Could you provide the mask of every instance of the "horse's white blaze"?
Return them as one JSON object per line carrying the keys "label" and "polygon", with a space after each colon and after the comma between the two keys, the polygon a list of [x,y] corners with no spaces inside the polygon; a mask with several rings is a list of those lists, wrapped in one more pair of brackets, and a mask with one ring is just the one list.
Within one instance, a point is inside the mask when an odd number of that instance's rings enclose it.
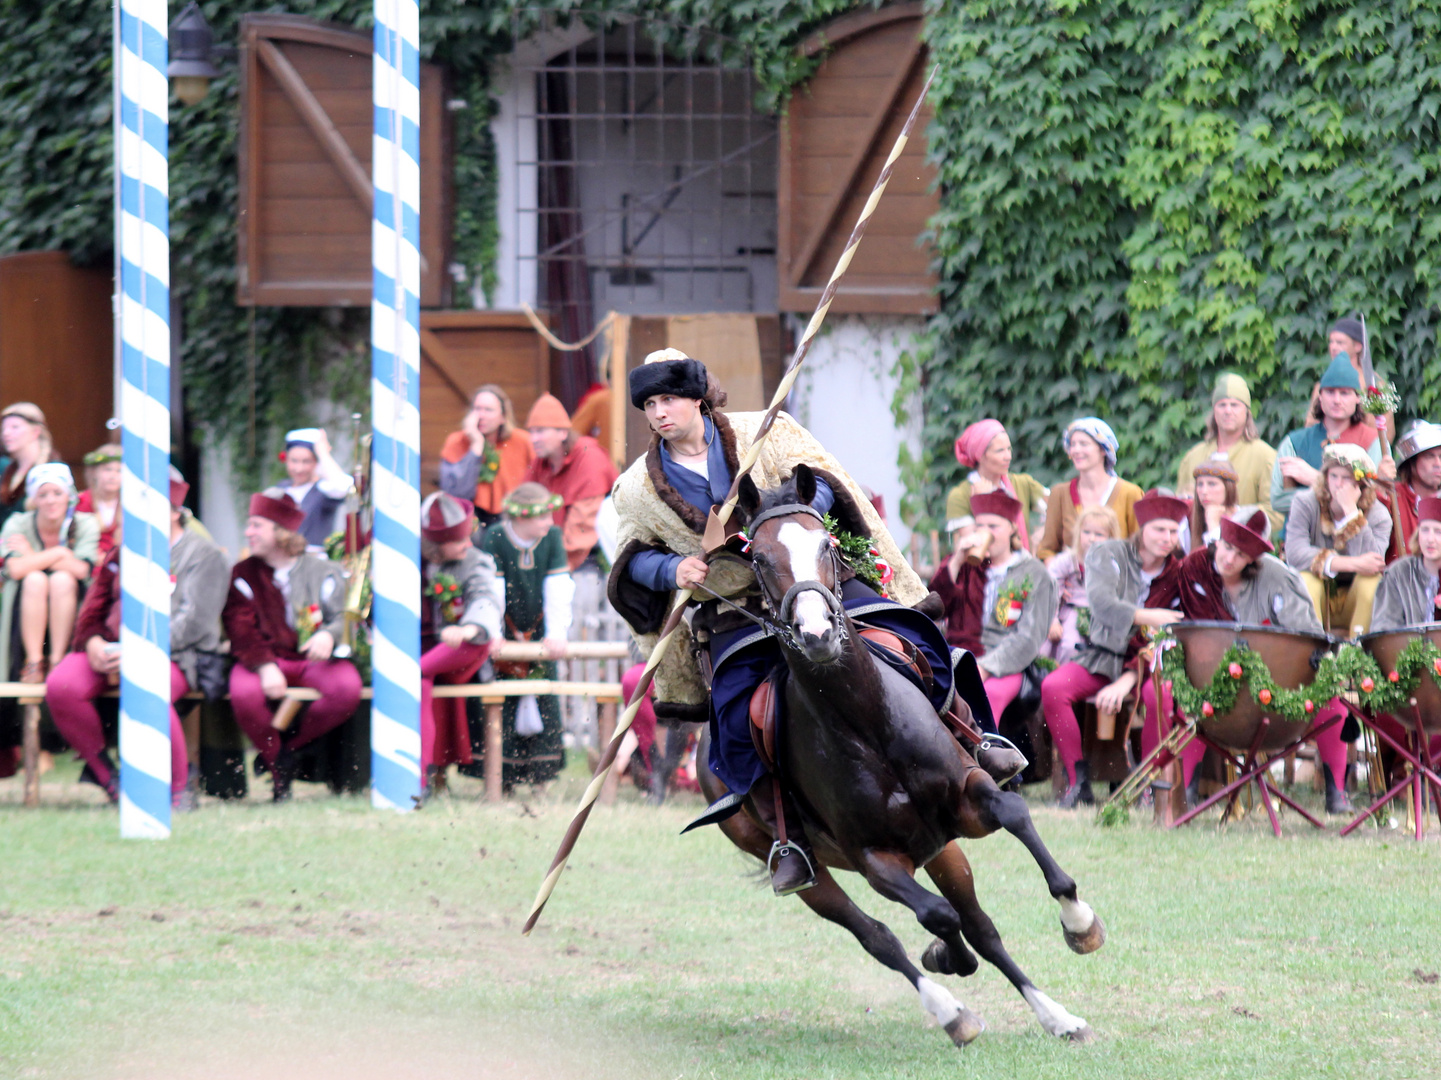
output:
{"label": "horse's white blaze", "polygon": [[953,1021],[960,1015],[961,1005],[948,990],[922,975],[916,985],[923,1006],[943,1027]]}
{"label": "horse's white blaze", "polygon": [[1061,909],[1060,918],[1064,929],[1073,934],[1082,934],[1091,929],[1095,919],[1093,910],[1086,902],[1060,897]]}
{"label": "horse's white blaze", "polygon": [[1077,1033],[1087,1026],[1085,1020],[1070,1013],[1052,999],[1032,986],[1027,986],[1022,992],[1025,999],[1032,1008],[1044,1029],[1053,1036],[1067,1036]]}
{"label": "horse's white blaze", "polygon": [[[796,522],[786,522],[780,526],[776,536],[789,553],[791,573],[795,581],[819,581],[820,554],[828,542],[827,534],[806,527]],[[795,604],[794,617],[801,632],[821,637],[831,629],[830,611],[820,594],[809,589],[798,596]]]}

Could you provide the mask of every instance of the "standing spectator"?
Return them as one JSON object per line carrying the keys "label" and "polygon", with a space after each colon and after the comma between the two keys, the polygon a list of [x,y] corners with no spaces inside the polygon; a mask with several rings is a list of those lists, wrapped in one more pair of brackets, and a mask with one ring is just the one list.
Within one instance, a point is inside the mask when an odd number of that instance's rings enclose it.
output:
{"label": "standing spectator", "polygon": [[[1328,334],[1328,354],[1332,359],[1344,353],[1351,364],[1358,378],[1364,378],[1362,359],[1366,334],[1359,318],[1347,317],[1336,320]],[[1307,427],[1318,422],[1315,413],[1319,390],[1319,383],[1312,388],[1307,417]],[[1384,421],[1388,439],[1394,439],[1396,432],[1394,414],[1389,412],[1376,420]]]}
{"label": "standing spectator", "polygon": [[99,549],[100,560],[104,560],[115,547],[117,531],[121,520],[120,507],[120,494],[122,474],[122,448],[119,444],[108,443],[85,455],[84,461],[87,489],[79,494],[76,511],[94,514],[100,530]]}
{"label": "standing spectator", "polygon": [[1116,467],[1118,442],[1111,427],[1097,417],[1087,417],[1070,422],[1063,435],[1063,444],[1078,474],[1068,482],[1053,486],[1049,496],[1043,533],[1035,553],[1047,564],[1064,547],[1066,539],[1072,534],[1079,511],[1085,507],[1108,506],[1116,515],[1126,537],[1137,531],[1137,522],[1131,506],[1144,494],[1138,486],[1117,476]]}
{"label": "standing spectator", "polygon": [[[1348,355],[1339,354],[1332,358],[1320,381],[1317,401],[1311,408],[1311,416],[1317,423],[1290,432],[1278,447],[1271,483],[1271,501],[1273,509],[1284,517],[1289,515],[1292,503],[1299,491],[1313,486],[1318,478],[1324,448],[1337,442],[1361,447],[1380,468],[1381,478],[1390,480],[1395,476],[1394,462],[1383,463],[1380,441],[1374,421],[1363,410],[1360,381]],[[1278,538],[1283,540],[1285,525],[1283,521]]]}
{"label": "standing spectator", "polygon": [[59,461],[35,465],[26,472],[27,510],[9,516],[0,532],[0,563],[5,581],[0,596],[0,673],[7,679],[17,666],[11,626],[18,621],[23,660],[18,666],[18,682],[39,684],[45,681],[47,652],[51,668],[58,664],[68,650],[83,589],[98,558],[99,527],[93,515],[74,511],[77,495],[69,468]]}
{"label": "standing spectator", "polygon": [[[183,502],[189,486],[172,466],[170,485],[170,562],[172,582],[169,631],[171,656],[170,700],[171,780],[172,806],[178,809],[194,809],[193,796],[186,798],[188,756],[184,732],[174,703],[199,684],[196,671],[197,652],[216,652],[220,642],[220,616],[226,597],[228,578],[225,557],[215,545],[187,527]],[[118,552],[103,560],[78,616],[72,650],[47,678],[46,698],[58,731],[87,764],[89,775],[104,789],[112,802],[118,800],[118,775],[106,748],[101,719],[93,701],[119,680],[121,599]]]}
{"label": "standing spectator", "polygon": [[1048,633],[1048,646],[1043,653],[1061,664],[1071,660],[1085,645],[1090,627],[1091,614],[1084,582],[1085,555],[1094,544],[1120,537],[1120,526],[1113,511],[1106,507],[1092,507],[1079,512],[1070,545],[1053,559],[1048,569],[1058,588],[1058,604],[1057,613]]}
{"label": "standing spectator", "polygon": [[970,503],[972,493],[985,493],[1001,490],[1020,502],[1023,508],[1018,530],[1022,545],[1028,552],[1034,548],[1032,524],[1038,526],[1044,522],[1048,489],[1025,473],[1009,473],[1012,457],[1012,444],[1009,436],[998,420],[985,419],[969,425],[955,441],[954,450],[957,460],[972,472],[948,494],[946,504],[946,530],[950,533],[968,533],[974,523]]}
{"label": "standing spectator", "polygon": [[555,521],[561,531],[569,569],[575,571],[597,545],[596,519],[602,502],[617,479],[617,473],[606,451],[590,436],[577,435],[572,429],[570,418],[560,401],[546,393],[532,407],[527,423],[536,455],[523,478],[528,482],[536,482],[561,498],[561,505],[555,512]]}
{"label": "standing spectator", "polygon": [[[524,482],[507,497],[502,524],[486,531],[480,550],[493,558],[505,599],[505,639],[515,641],[542,640],[547,662],[496,662],[496,672],[502,678],[555,679],[555,660],[563,656],[573,615],[574,583],[569,570],[561,531],[551,517],[561,500],[538,483]],[[516,783],[544,784],[554,778],[564,765],[563,732],[559,700],[555,695],[507,697],[503,712],[502,786],[506,791]]]}
{"label": "standing spectator", "polygon": [[1384,565],[1392,528],[1391,515],[1377,497],[1375,467],[1370,457],[1356,445],[1336,442],[1323,450],[1323,464],[1312,487],[1296,495],[1288,518],[1285,548],[1287,563],[1301,574],[1322,624],[1346,637],[1365,632],[1370,624],[1374,597]]}
{"label": "standing spectator", "polygon": [[1235,471],[1236,503],[1240,505],[1258,505],[1267,512],[1273,529],[1281,525],[1283,515],[1272,510],[1271,501],[1271,481],[1277,452],[1259,437],[1252,411],[1252,401],[1248,385],[1240,375],[1224,373],[1218,376],[1211,395],[1212,408],[1205,425],[1205,440],[1193,446],[1182,459],[1178,467],[1176,492],[1183,497],[1193,492],[1197,466],[1223,453]]}
{"label": "standing spectator", "polygon": [[26,498],[26,479],[30,470],[37,465],[54,460],[53,444],[43,412],[34,403],[17,402],[0,411],[0,527],[10,514],[23,511]]}
{"label": "standing spectator", "polygon": [[477,550],[470,540],[475,521],[470,503],[440,491],[427,497],[421,507],[421,536],[424,570],[421,616],[421,757],[425,790],[428,794],[444,786],[443,774],[449,764],[469,764],[472,760],[465,706],[461,699],[434,699],[433,688],[436,681],[454,685],[470,680],[484,662],[494,642],[501,637],[504,604],[493,558]]}
{"label": "standing spectator", "polygon": [[[251,497],[245,538],[252,554],[233,568],[222,619],[236,662],[230,673],[230,692],[236,721],[253,742],[273,777],[273,800],[289,799],[295,772],[294,751],[346,721],[356,710],[361,694],[361,680],[355,666],[347,660],[331,658],[344,629],[345,582],[338,565],[306,553],[306,541],[299,531],[305,515],[285,491],[273,488]],[[272,726],[273,713],[291,684],[316,689],[320,695],[282,734]]]}
{"label": "standing spectator", "polygon": [[1182,539],[1183,550],[1194,550],[1215,542],[1218,538],[1221,519],[1229,518],[1238,521],[1249,521],[1258,509],[1267,517],[1264,532],[1268,539],[1271,531],[1270,516],[1265,507],[1257,504],[1241,504],[1238,500],[1238,473],[1224,453],[1218,452],[1214,457],[1199,462],[1194,468],[1192,477],[1194,494],[1188,529]]}
{"label": "standing spectator", "polygon": [[335,531],[336,513],[352,489],[352,480],[335,459],[326,432],[318,428],[302,428],[287,432],[283,458],[288,477],[280,486],[300,508],[304,516],[298,531],[305,539],[309,552],[323,553],[326,539]]}
{"label": "standing spectator", "polygon": [[1400,535],[1393,537],[1393,552],[1395,558],[1407,553],[1418,524],[1419,501],[1424,498],[1441,498],[1441,426],[1424,420],[1412,421],[1395,446],[1398,475],[1396,486],[1396,507],[1400,525]]}
{"label": "standing spectator", "polygon": [[452,496],[472,502],[481,525],[488,526],[500,519],[504,497],[521,482],[535,456],[529,433],[516,426],[512,401],[498,384],[485,384],[474,393],[471,408],[464,417],[461,430],[447,436],[440,454],[440,488]]}

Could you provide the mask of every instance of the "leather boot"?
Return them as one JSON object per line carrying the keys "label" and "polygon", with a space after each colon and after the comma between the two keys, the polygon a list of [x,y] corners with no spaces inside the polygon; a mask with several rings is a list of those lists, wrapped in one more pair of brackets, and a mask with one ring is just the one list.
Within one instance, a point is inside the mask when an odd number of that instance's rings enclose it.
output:
{"label": "leather boot", "polygon": [[1022,772],[1029,763],[1023,754],[1004,737],[987,733],[974,753],[975,762],[989,774],[998,785],[1004,785]]}
{"label": "leather boot", "polygon": [[1090,785],[1088,760],[1080,760],[1075,763],[1075,781],[1062,796],[1058,804],[1061,809],[1074,809],[1079,804],[1094,805],[1095,800]]}
{"label": "leather boot", "polygon": [[[816,886],[815,858],[805,837],[801,817],[790,797],[782,787],[780,802],[785,824],[786,842],[775,840],[767,857],[767,868],[771,875],[773,891],[778,896],[785,896]],[[751,793],[753,802],[767,826],[779,837],[780,829],[776,817],[775,778],[766,776],[753,787]]]}
{"label": "leather boot", "polygon": [[1327,814],[1347,814],[1354,813],[1354,807],[1343,787],[1338,786],[1329,765],[1323,765],[1323,770],[1325,785],[1325,805]]}
{"label": "leather boot", "polygon": [[273,777],[273,785],[272,802],[279,803],[289,801],[292,796],[292,786],[297,769],[294,752],[287,746],[283,746],[279,753],[271,770]]}

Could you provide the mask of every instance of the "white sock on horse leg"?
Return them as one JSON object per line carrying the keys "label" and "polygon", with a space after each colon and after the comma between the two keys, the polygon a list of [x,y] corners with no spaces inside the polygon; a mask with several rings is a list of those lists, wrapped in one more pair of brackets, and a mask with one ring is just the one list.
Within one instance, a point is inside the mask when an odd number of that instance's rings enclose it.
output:
{"label": "white sock on horse leg", "polygon": [[1053,1036],[1064,1036],[1073,1034],[1088,1026],[1085,1020],[1070,1013],[1052,999],[1032,986],[1027,986],[1022,991],[1023,997],[1032,1008],[1044,1029]]}
{"label": "white sock on horse leg", "polygon": [[948,990],[922,975],[917,983],[917,987],[923,1007],[944,1027],[956,1019],[960,1014],[962,1006]]}
{"label": "white sock on horse leg", "polygon": [[1094,923],[1095,917],[1093,909],[1085,902],[1061,897],[1060,901],[1061,909],[1060,919],[1064,929],[1073,934],[1082,934],[1088,931]]}

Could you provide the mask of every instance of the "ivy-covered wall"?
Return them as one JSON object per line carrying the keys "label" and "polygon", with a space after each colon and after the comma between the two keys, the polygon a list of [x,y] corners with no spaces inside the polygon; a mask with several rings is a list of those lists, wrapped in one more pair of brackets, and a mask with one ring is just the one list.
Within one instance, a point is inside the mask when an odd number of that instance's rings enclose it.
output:
{"label": "ivy-covered wall", "polygon": [[974,0],[934,4],[926,31],[939,66],[930,149],[940,165],[942,208],[934,222],[942,274],[941,308],[907,374],[926,389],[925,459],[912,468],[917,506],[938,514],[941,494],[961,473],[949,445],[965,422],[991,414],[1011,427],[1018,465],[1050,481],[1068,471],[1058,435],[1070,418],[1093,413],[1109,419],[1119,434],[1121,473],[1145,485],[1174,483],[1176,459],[1200,435],[1211,381],[1219,370],[1237,370],[1250,380],[1262,435],[1274,443],[1297,424],[1323,362],[1329,321],[1357,309],[1366,315],[1378,369],[1395,380],[1405,400],[1402,416],[1436,415],[1441,393],[1435,336],[1441,254],[1441,129],[1441,9],[1422,1],[1340,3],[1317,0]]}
{"label": "ivy-covered wall", "polygon": [[[355,309],[240,308],[234,303],[237,186],[238,76],[233,62],[223,63],[206,99],[192,108],[172,98],[170,119],[172,287],[184,320],[183,379],[188,409],[203,438],[230,443],[239,477],[252,484],[277,468],[275,453],[282,430],[306,418],[317,399],[368,412],[368,313]],[[0,0],[0,252],[64,249],[81,265],[109,265],[113,259],[110,0],[49,0],[43,5]],[[581,4],[557,0],[521,5],[501,0],[421,0],[422,54],[447,66],[453,97],[464,97],[469,107],[456,115],[454,258],[492,289],[497,234],[489,75],[492,62],[545,19],[575,14],[595,22],[622,16],[646,17],[662,33],[682,38],[691,26],[724,36],[727,62],[753,62],[765,103],[774,108],[810,69],[794,46],[818,25],[857,4],[857,0],[647,0]],[[283,11],[370,29],[371,0],[201,0],[218,45],[237,42],[240,17],[251,11]]]}

